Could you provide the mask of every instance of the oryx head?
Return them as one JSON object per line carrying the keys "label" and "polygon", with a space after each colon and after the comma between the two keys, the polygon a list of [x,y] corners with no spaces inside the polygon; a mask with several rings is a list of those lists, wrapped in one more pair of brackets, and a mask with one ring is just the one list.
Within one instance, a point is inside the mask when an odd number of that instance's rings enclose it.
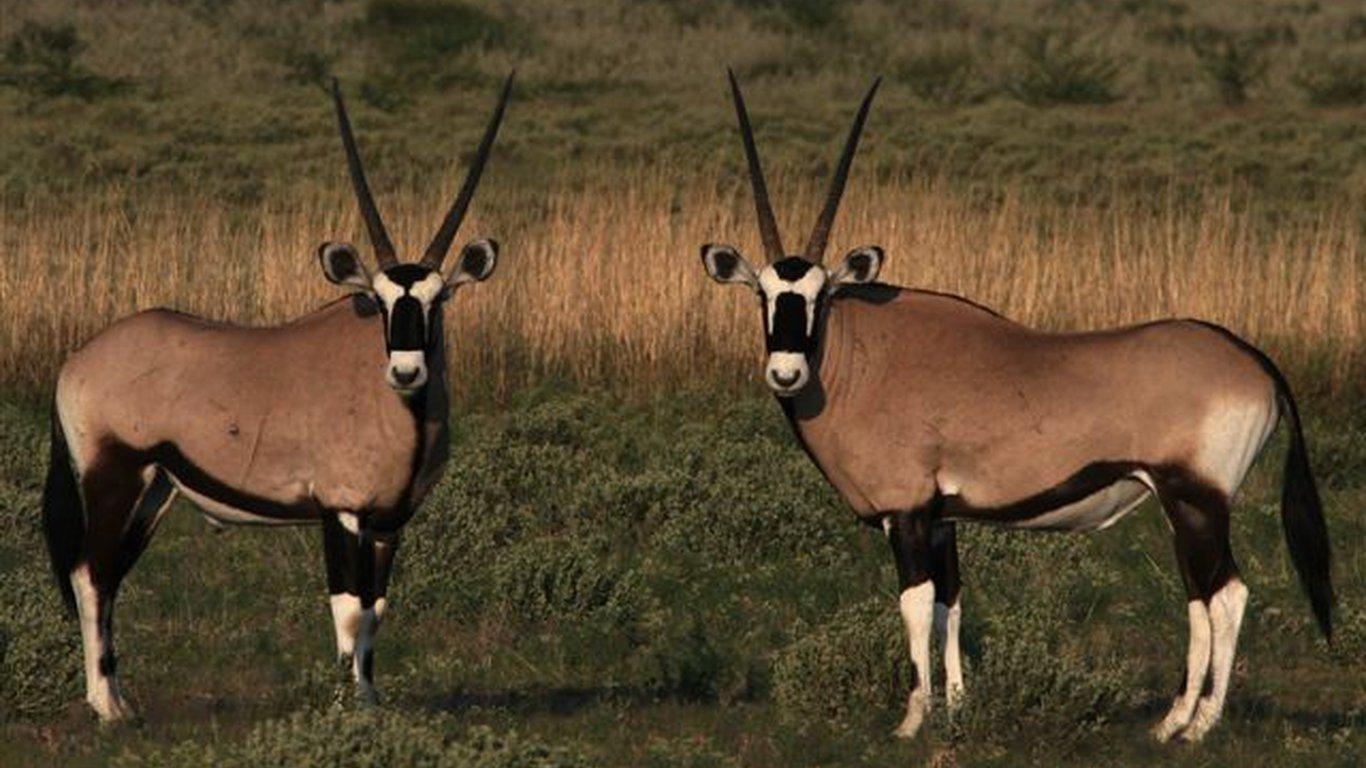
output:
{"label": "oryx head", "polygon": [[385,380],[394,390],[406,395],[419,391],[428,380],[428,356],[441,341],[436,332],[443,303],[460,284],[485,280],[494,270],[498,249],[496,241],[481,238],[465,245],[455,266],[443,274],[442,265],[473,196],[500,125],[512,87],[513,75],[509,75],[463,184],[441,226],[419,261],[409,263],[399,262],[370,191],[337,81],[333,81],[333,97],[350,175],[371,244],[374,248],[378,270],[373,275],[365,266],[355,246],[345,242],[323,242],[318,251],[323,272],[331,282],[358,288],[374,301],[383,317],[387,358]]}
{"label": "oryx head", "polygon": [[778,396],[792,397],[811,380],[811,360],[817,348],[821,314],[825,300],[844,285],[868,283],[877,277],[884,251],[875,245],[851,250],[838,268],[828,269],[821,262],[863,126],[881,78],[876,79],[863,99],[833,177],[824,208],[801,255],[788,255],[783,248],[767,190],[742,94],[732,71],[728,72],[753,188],[761,234],[768,263],[757,270],[733,246],[710,244],[702,246],[701,255],[706,271],[718,282],[748,284],[758,295],[762,304],[767,354],[765,381]]}

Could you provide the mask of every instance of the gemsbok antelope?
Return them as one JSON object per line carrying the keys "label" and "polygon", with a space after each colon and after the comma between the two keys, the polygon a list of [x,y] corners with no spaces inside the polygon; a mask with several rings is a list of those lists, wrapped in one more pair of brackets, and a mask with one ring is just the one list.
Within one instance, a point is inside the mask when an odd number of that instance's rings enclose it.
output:
{"label": "gemsbok antelope", "polygon": [[1029,329],[958,296],[875,283],[885,253],[878,246],[857,247],[833,270],[820,263],[877,82],[863,99],[833,176],[826,203],[800,256],[783,250],[740,88],[732,72],[730,81],[768,264],[752,267],[734,247],[709,244],[700,249],[705,269],[716,282],[746,285],[759,296],[767,349],[764,377],[810,457],[860,519],[884,529],[896,561],[900,591],[899,604],[913,665],[907,711],[895,734],[914,737],[931,705],[930,629],[943,643],[947,701],[951,710],[961,702],[963,686],[958,636],[961,616],[955,521],[985,522],[1026,529],[1089,531],[1109,527],[1151,494],[1157,497],[1174,533],[1177,562],[1187,595],[1190,632],[1184,683],[1154,736],[1199,740],[1217,723],[1223,707],[1248,590],[1240,578],[1229,541],[1230,500],[1282,417],[1291,430],[1282,491],[1282,524],[1288,548],[1321,630],[1330,635],[1333,599],[1328,536],[1293,396],[1284,377],[1266,355],[1221,327],[1195,320],[1169,320],[1115,330],[1080,333],[1045,333]]}
{"label": "gemsbok antelope", "polygon": [[373,275],[350,243],[326,242],[317,250],[323,273],[331,282],[355,289],[351,295],[277,328],[241,328],[158,308],[117,321],[70,356],[59,374],[55,392],[50,466],[43,501],[43,522],[51,562],[64,598],[80,620],[89,703],[104,722],[129,718],[135,714],[120,690],[113,639],[113,608],[120,584],[145,548],[174,496],[180,493],[220,523],[286,525],[320,522],[338,656],[353,674],[361,701],[373,703],[373,640],[385,610],[387,586],[401,530],[441,474],[448,455],[448,391],[442,309],[456,287],[489,277],[499,250],[491,239],[466,244],[455,267],[444,275],[441,267],[475,192],[506,109],[513,78],[509,75],[458,195],[420,262],[400,263],[368,187],[339,87],[333,81],[333,100],[350,176],[379,268]]}

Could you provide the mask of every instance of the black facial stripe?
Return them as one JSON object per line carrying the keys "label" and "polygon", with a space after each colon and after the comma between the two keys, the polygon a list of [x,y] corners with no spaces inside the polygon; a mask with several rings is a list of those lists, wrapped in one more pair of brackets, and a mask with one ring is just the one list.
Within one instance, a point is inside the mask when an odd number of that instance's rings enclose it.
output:
{"label": "black facial stripe", "polygon": [[773,267],[777,275],[785,281],[796,281],[801,279],[815,266],[803,258],[792,256],[773,263]]}
{"label": "black facial stripe", "polygon": [[808,352],[809,342],[807,331],[808,308],[806,299],[796,293],[783,291],[774,300],[773,321],[766,338],[767,349],[770,353],[782,351],[793,352]]}
{"label": "black facial stripe", "polygon": [[406,295],[399,298],[389,313],[388,344],[389,351],[416,351],[425,349],[426,333],[425,326],[426,322],[421,301],[411,296]]}

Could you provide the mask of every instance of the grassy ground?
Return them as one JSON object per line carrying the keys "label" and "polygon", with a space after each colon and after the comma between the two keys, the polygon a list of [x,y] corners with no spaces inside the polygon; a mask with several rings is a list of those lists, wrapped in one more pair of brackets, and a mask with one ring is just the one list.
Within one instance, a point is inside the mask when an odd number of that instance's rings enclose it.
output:
{"label": "grassy ground", "polygon": [[1285,554],[1274,503],[1280,445],[1259,464],[1235,516],[1234,545],[1253,591],[1226,721],[1201,747],[1158,748],[1145,734],[1174,688],[1184,659],[1185,613],[1164,523],[1146,506],[1105,533],[1087,537],[964,530],[965,632],[970,704],[953,724],[940,715],[917,742],[902,745],[886,735],[900,714],[904,667],[890,557],[880,536],[853,523],[793,443],[775,405],[761,398],[720,405],[702,394],[631,405],[601,394],[565,394],[548,389],[520,396],[506,412],[469,416],[449,475],[408,531],[376,664],[387,717],[351,712],[333,667],[317,530],[212,532],[189,507],[177,508],[127,583],[119,608],[121,671],[147,722],[141,729],[99,730],[79,699],[76,627],[63,617],[41,556],[36,509],[46,429],[41,407],[17,402],[1,407],[3,427],[0,647],[0,764],[65,765],[336,764],[342,759],[441,760],[460,765],[880,765],[911,760],[947,765],[1095,764],[1358,765],[1366,755],[1366,563],[1361,509],[1366,498],[1366,417],[1356,405],[1310,403],[1310,438],[1334,541],[1341,608],[1336,646],[1319,640]]}

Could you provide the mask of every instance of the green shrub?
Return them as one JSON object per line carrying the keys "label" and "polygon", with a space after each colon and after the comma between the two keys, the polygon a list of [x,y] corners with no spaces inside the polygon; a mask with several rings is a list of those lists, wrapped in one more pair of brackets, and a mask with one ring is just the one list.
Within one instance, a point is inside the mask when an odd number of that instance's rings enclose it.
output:
{"label": "green shrub", "polygon": [[486,727],[463,728],[450,717],[381,710],[352,711],[333,709],[325,711],[310,710],[259,725],[237,740],[214,743],[199,739],[142,754],[126,753],[115,762],[122,768],[186,768],[213,765],[219,768],[295,768],[299,766],[380,768],[386,766],[448,766],[452,768],[581,768],[591,764],[580,754],[569,749],[553,748],[513,733],[499,734]]}
{"label": "green shrub", "polygon": [[[692,701],[712,701],[731,702],[752,697],[763,685],[765,674],[764,656],[769,647],[766,642],[756,641],[756,625],[744,623],[751,615],[726,596],[710,594],[711,602],[703,602],[683,584],[676,590],[667,590],[658,596],[666,599],[643,617],[641,633],[644,641],[628,662],[630,680],[638,687],[662,695]],[[711,584],[698,587],[701,592],[710,592]],[[707,605],[705,612],[695,609],[699,605]]]}
{"label": "green shrub", "polygon": [[1099,728],[1138,704],[1141,689],[1130,661],[1088,646],[1084,640],[1069,637],[1077,625],[1066,618],[1065,599],[1051,594],[1043,599],[1020,600],[1014,609],[989,616],[980,644],[980,657],[974,660],[971,675],[964,681],[967,692],[964,707],[955,719],[955,726],[971,739],[1008,739],[1012,734],[1048,732],[1058,739],[1077,739]]}
{"label": "green shrub", "polygon": [[1246,102],[1248,89],[1264,79],[1269,66],[1268,48],[1270,43],[1266,36],[1258,34],[1242,34],[1215,28],[1205,28],[1192,36],[1190,44],[1203,72],[1212,80],[1224,104],[1237,105]]}
{"label": "green shrub", "polygon": [[1317,56],[1306,58],[1302,63],[1294,78],[1294,82],[1304,93],[1311,104],[1325,107],[1366,105],[1366,52],[1354,55]]}
{"label": "green shrub", "polygon": [[842,9],[840,0],[733,0],[739,6],[772,11],[798,29],[815,32],[829,32],[842,21]]}
{"label": "green shrub", "polygon": [[442,69],[458,54],[477,45],[498,45],[506,40],[508,29],[504,22],[480,8],[460,2],[438,2],[431,0],[370,0],[366,5],[362,27],[366,36],[375,42],[387,63],[410,74],[429,73]]}
{"label": "green shrub", "polygon": [[1005,90],[1023,102],[1034,105],[1073,104],[1101,104],[1117,100],[1116,82],[1119,72],[1119,64],[1091,45],[1085,44],[1076,34],[1048,29],[1030,31],[1017,44],[1016,70],[1008,75],[1004,83]]}
{"label": "green shrub", "polygon": [[27,20],[10,37],[5,46],[0,83],[11,85],[33,97],[53,97],[67,95],[88,99],[118,91],[125,83],[97,75],[78,61],[87,47],[72,23],[47,24]]}
{"label": "green shrub", "polygon": [[1353,605],[1343,605],[1335,616],[1334,634],[1332,652],[1335,659],[1344,664],[1366,666],[1366,610]]}
{"label": "green shrub", "polygon": [[908,646],[894,597],[881,595],[850,605],[836,613],[829,621],[809,631],[796,630],[796,639],[778,654],[773,667],[773,696],[784,717],[796,723],[826,722],[841,726],[866,726],[875,721],[898,719],[903,713],[911,682]]}
{"label": "green shrub", "polygon": [[943,104],[963,104],[980,100],[985,93],[979,82],[979,75],[971,49],[965,46],[939,45],[917,52],[902,62],[896,69],[897,79],[906,82],[914,93],[925,101]]}
{"label": "green shrub", "polygon": [[716,748],[705,734],[687,738],[657,739],[649,743],[643,768],[731,768],[740,764],[737,759]]}
{"label": "green shrub", "polygon": [[524,543],[498,555],[493,567],[493,592],[511,614],[522,620],[537,623],[555,619],[576,620],[597,620],[621,627],[630,627],[641,609],[642,587],[638,575],[612,559],[601,542],[559,538],[543,538]]}
{"label": "green shrub", "polygon": [[0,404],[0,432],[5,438],[0,444],[0,542],[13,543],[29,542],[28,546],[39,546],[41,496],[49,455],[49,421],[46,409],[24,400],[2,400]]}
{"label": "green shrub", "polygon": [[68,615],[46,563],[34,559],[0,574],[0,721],[39,718],[54,714],[80,698],[83,691],[83,677],[79,628]]}

